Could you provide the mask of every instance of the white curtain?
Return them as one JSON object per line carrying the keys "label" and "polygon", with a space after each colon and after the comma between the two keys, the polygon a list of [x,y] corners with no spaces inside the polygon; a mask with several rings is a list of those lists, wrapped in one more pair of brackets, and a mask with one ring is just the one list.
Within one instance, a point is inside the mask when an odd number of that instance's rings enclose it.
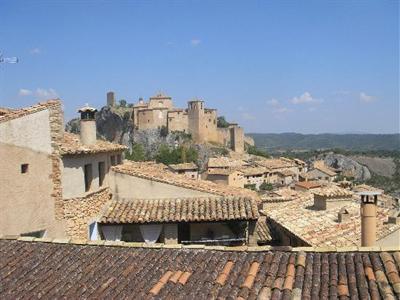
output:
{"label": "white curtain", "polygon": [[140,229],[142,236],[146,243],[151,243],[149,244],[156,243],[160,235],[162,229],[162,225],[160,224],[151,224],[149,225],[140,225]]}
{"label": "white curtain", "polygon": [[90,240],[99,240],[98,224],[97,222],[94,222],[89,225],[89,236]]}
{"label": "white curtain", "polygon": [[122,225],[106,225],[108,226],[103,226],[101,227],[105,240],[118,241],[120,241],[122,236]]}

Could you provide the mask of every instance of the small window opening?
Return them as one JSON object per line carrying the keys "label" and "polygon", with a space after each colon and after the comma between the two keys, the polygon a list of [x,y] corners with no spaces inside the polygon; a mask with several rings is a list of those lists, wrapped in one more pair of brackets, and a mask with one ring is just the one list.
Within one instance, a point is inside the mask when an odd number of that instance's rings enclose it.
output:
{"label": "small window opening", "polygon": [[105,162],[99,162],[98,164],[99,180],[99,186],[101,187],[103,185],[105,176]]}
{"label": "small window opening", "polygon": [[122,158],[121,154],[118,154],[117,157],[117,164],[121,164],[122,162]]}
{"label": "small window opening", "polygon": [[21,172],[22,174],[27,173],[28,173],[29,165],[30,164],[21,164]]}
{"label": "small window opening", "polygon": [[84,167],[84,174],[85,186],[85,190],[86,192],[90,190],[92,179],[92,164],[86,164]]}
{"label": "small window opening", "polygon": [[112,155],[110,159],[111,159],[111,165],[114,166],[116,165],[116,160],[114,155]]}

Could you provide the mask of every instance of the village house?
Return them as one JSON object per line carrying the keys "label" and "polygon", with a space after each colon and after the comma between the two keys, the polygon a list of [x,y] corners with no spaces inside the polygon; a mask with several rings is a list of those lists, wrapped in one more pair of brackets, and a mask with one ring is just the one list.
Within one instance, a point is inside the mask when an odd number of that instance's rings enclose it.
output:
{"label": "village house", "polygon": [[[13,110],[0,116],[0,151],[1,157],[8,157],[3,162],[0,172],[0,178],[2,189],[2,195],[0,201],[0,209],[2,213],[0,220],[0,233],[5,234],[18,234],[34,236],[63,237],[73,234],[74,228],[70,226],[71,220],[80,219],[86,221],[100,208],[93,205],[93,199],[97,200],[99,205],[109,197],[108,188],[109,166],[118,164],[122,162],[122,153],[127,147],[103,141],[97,141],[94,117],[95,109],[87,107],[80,110],[81,116],[81,136],[65,133],[63,127],[63,114],[61,110],[61,102],[57,100],[50,100],[31,107]],[[91,203],[85,208],[87,202]],[[79,214],[85,216],[80,218]]]}
{"label": "village house", "polygon": [[168,165],[169,170],[173,172],[178,174],[182,174],[190,178],[197,179],[199,178],[198,166],[195,163],[192,162],[188,163],[172,164]]}
{"label": "village house", "polygon": [[[256,230],[258,216],[257,195],[248,190],[215,184],[169,171],[164,165],[152,163],[123,163],[123,152],[127,147],[96,139],[95,109],[88,106],[79,109],[81,126],[80,136],[64,132],[62,119],[61,102],[57,100],[51,100],[35,106],[7,113],[0,117],[1,135],[1,157],[9,157],[1,171],[0,178],[4,187],[0,203],[2,213],[0,234],[12,234],[42,237],[66,237],[78,239],[101,239],[114,240],[124,238],[128,240],[155,242],[161,240],[167,243],[195,243],[200,242],[222,244],[249,244],[256,245],[258,237]],[[151,238],[156,232],[154,228],[158,228],[159,234],[157,238]],[[170,211],[169,215],[161,215]]]}
{"label": "village house", "polygon": [[313,169],[312,169],[307,172],[302,174],[300,180],[303,181],[314,181],[318,180],[328,182],[332,182],[336,179],[337,175],[337,173],[332,169],[325,165],[323,161],[315,161],[314,164]]}
{"label": "village house", "polygon": [[[264,212],[260,212],[266,215],[269,229],[274,239],[279,239],[274,242],[282,245],[301,246],[330,247],[365,246],[400,246],[400,226],[395,219],[389,219],[393,214],[392,210],[376,206],[376,202],[372,202],[372,208],[366,215],[363,203],[359,195],[333,185],[329,185],[304,193],[290,201],[271,201],[263,203]],[[370,236],[371,244],[367,245],[362,245],[362,239],[364,235]]]}
{"label": "village house", "polygon": [[211,168],[213,169],[208,169],[206,180],[219,184],[221,184],[235,187],[239,187],[244,188],[245,182],[242,172],[238,170],[234,169],[233,169]]}

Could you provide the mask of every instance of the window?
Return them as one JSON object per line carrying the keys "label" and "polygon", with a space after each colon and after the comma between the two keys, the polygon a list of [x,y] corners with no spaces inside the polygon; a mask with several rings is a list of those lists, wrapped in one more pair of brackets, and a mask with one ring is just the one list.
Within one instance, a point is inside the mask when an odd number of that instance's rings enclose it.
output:
{"label": "window", "polygon": [[85,188],[85,192],[89,191],[91,186],[92,178],[92,164],[86,164],[84,167],[84,172]]}
{"label": "window", "polygon": [[44,236],[46,232],[46,230],[38,230],[40,231],[36,231],[25,233],[21,233],[20,236],[25,237],[31,237],[40,238],[44,237]]}
{"label": "window", "polygon": [[110,158],[111,161],[111,165],[114,166],[116,165],[116,160],[114,155],[113,154]]}
{"label": "window", "polygon": [[28,172],[29,164],[21,164],[21,173],[23,174]]}
{"label": "window", "polygon": [[122,163],[122,159],[121,154],[118,154],[117,157],[117,164],[121,164]]}
{"label": "window", "polygon": [[103,184],[105,176],[105,163],[103,162],[99,162],[98,165],[99,181],[99,186],[101,187]]}

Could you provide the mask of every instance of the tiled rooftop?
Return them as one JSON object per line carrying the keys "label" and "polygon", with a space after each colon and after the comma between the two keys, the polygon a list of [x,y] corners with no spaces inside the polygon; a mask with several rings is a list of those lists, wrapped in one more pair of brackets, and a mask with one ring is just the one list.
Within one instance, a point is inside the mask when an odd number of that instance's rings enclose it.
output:
{"label": "tiled rooftop", "polygon": [[329,186],[325,186],[312,190],[312,193],[323,197],[351,197],[355,194],[354,193],[346,189],[339,187],[335,185],[327,185]]}
{"label": "tiled rooftop", "polygon": [[39,102],[38,104],[31,106],[23,108],[17,109],[8,110],[8,111],[4,110],[2,115],[1,113],[0,116],[0,123],[15,119],[34,113],[44,110],[51,106],[59,106],[61,103],[61,101],[57,99],[55,100],[49,100],[45,102]]}
{"label": "tiled rooftop", "polygon": [[269,192],[268,192],[261,196],[262,201],[265,202],[279,202],[292,201],[300,198],[305,196],[303,195],[310,195],[300,191],[296,191],[286,187]]}
{"label": "tiled rooftop", "polygon": [[210,181],[193,179],[180,174],[177,174],[170,171],[166,170],[164,165],[148,162],[124,162],[124,164],[112,167],[113,171],[137,177],[154,181],[173,185],[221,196],[252,197],[250,198],[259,199],[257,193],[254,192],[247,189],[218,184],[214,183]]}
{"label": "tiled rooftop", "polygon": [[272,170],[273,169],[286,168],[295,166],[297,165],[293,162],[285,159],[262,159],[255,162],[260,166],[265,167]]}
{"label": "tiled rooftop", "polygon": [[264,167],[241,167],[240,170],[243,174],[245,176],[251,176],[262,175],[267,172],[267,169]]}
{"label": "tiled rooftop", "polygon": [[[303,197],[287,202],[283,205],[280,203],[270,203],[264,204],[266,215],[312,246],[323,247],[329,246],[334,247],[354,246],[360,245],[361,231],[360,205],[358,200],[351,201],[344,206],[350,215],[349,219],[339,223],[338,216],[339,211],[342,207],[337,207],[324,210],[317,210],[313,209],[314,201],[311,193],[305,193]],[[400,225],[388,224],[387,220],[391,210],[384,208],[377,207],[377,240],[381,239],[391,233],[400,229]]]}
{"label": "tiled rooftop", "polygon": [[315,166],[315,169],[319,170],[324,173],[328,175],[329,176],[335,176],[337,175],[336,172],[335,172],[329,168],[325,166]]}
{"label": "tiled rooftop", "polygon": [[130,299],[313,299],[394,299],[400,297],[400,251],[362,252],[357,251],[339,252],[312,252],[290,251],[286,248],[267,251],[224,251],[188,248],[174,249],[135,248],[119,246],[87,245],[19,241],[15,240],[0,240],[0,299],[39,298],[53,299],[58,298],[75,299],[79,298],[92,299],[107,298]]}
{"label": "tiled rooftop", "polygon": [[172,169],[177,171],[180,170],[197,170],[198,168],[196,164],[192,162],[188,163],[173,164],[167,165]]}
{"label": "tiled rooftop", "polygon": [[245,161],[237,159],[233,159],[228,157],[218,157],[216,158],[209,158],[208,163],[208,167],[211,168],[234,168],[241,167],[247,165],[248,165]]}
{"label": "tiled rooftop", "polygon": [[74,134],[65,132],[63,141],[60,147],[60,151],[61,155],[68,155],[89,154],[94,153],[115,152],[119,152],[123,151],[127,149],[127,147],[122,145],[101,140],[97,140],[96,144],[90,145],[84,145],[81,143],[79,135]]}
{"label": "tiled rooftop", "polygon": [[321,187],[321,183],[317,181],[304,181],[302,182],[298,182],[294,185],[305,189],[313,189]]}
{"label": "tiled rooftop", "polygon": [[99,223],[129,224],[179,222],[203,222],[218,221],[241,220],[254,220],[258,218],[258,213],[257,204],[255,200],[248,198],[226,197],[212,197],[208,198],[205,197],[201,198],[182,198],[160,199],[139,199],[135,200],[111,201],[103,213]]}

